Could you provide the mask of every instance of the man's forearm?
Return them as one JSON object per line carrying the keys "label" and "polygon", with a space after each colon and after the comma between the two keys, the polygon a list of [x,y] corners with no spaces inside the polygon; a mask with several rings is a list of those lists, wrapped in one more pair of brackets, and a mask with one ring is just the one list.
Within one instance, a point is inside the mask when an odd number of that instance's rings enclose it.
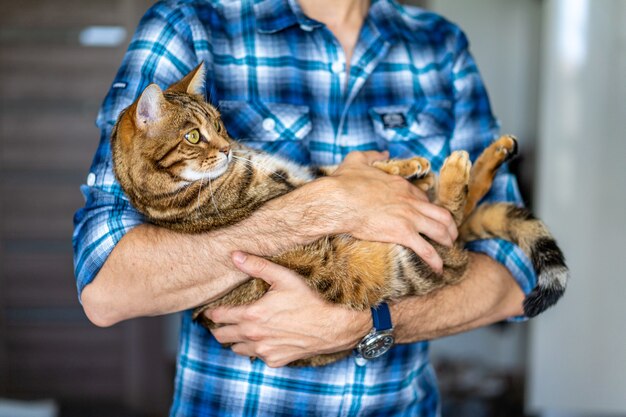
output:
{"label": "man's forearm", "polygon": [[268,203],[249,218],[231,227],[195,235],[182,234],[150,225],[142,225],[130,231],[120,240],[91,284],[87,285],[82,293],[82,301],[85,311],[92,322],[98,325],[107,326],[128,318],[164,314],[182,310],[204,304],[224,294],[244,281],[247,276],[232,266],[230,255],[235,249],[262,255],[273,255],[296,245],[310,242],[329,233],[328,228],[337,227],[321,220],[329,215],[320,203],[324,199],[317,184],[308,184],[303,187]]}
{"label": "man's forearm", "polygon": [[506,268],[486,255],[475,253],[471,257],[467,278],[457,285],[446,287],[428,296],[408,298],[391,306],[395,329],[396,338],[399,343],[407,343],[438,338],[487,325],[514,316],[523,314],[522,304],[524,294]]}
{"label": "man's forearm", "polygon": [[245,280],[246,276],[233,267],[230,256],[234,250],[265,256],[277,254],[299,244],[305,244],[327,235],[349,233],[358,239],[402,244],[416,252],[432,266],[440,265],[441,261],[432,247],[421,237],[421,233],[442,244],[455,240],[449,230],[454,224],[448,211],[428,202],[427,196],[402,178],[391,176],[371,166],[376,160],[383,160],[387,155],[371,152],[350,154],[333,176],[321,178],[269,202],[245,220],[231,227],[197,235],[185,235],[147,225],[136,227],[119,241],[92,283],[86,286],[82,293],[83,307],[93,323],[104,326],[132,317],[163,314],[202,305],[224,294]]}

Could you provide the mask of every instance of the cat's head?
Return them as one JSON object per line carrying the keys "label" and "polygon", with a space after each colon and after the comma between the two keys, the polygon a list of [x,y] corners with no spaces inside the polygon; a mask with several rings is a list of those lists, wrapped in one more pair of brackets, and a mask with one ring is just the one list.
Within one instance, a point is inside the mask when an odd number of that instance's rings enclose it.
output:
{"label": "cat's head", "polygon": [[218,111],[204,100],[205,70],[203,63],[164,91],[156,84],[150,84],[141,94],[138,99],[121,113],[112,135],[111,142],[115,172],[120,183],[135,205],[142,205],[140,200],[168,193],[175,193],[195,182],[217,181],[228,169],[231,161],[231,147],[233,143],[227,134]]}

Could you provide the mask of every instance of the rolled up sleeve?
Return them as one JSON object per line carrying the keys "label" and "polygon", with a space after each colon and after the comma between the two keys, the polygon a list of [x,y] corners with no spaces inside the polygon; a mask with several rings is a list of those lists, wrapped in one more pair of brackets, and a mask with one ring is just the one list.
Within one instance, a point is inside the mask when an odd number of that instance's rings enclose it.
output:
{"label": "rolled up sleeve", "polygon": [[119,113],[133,102],[149,83],[156,83],[162,88],[166,88],[194,68],[200,61],[204,61],[210,72],[212,57],[206,48],[199,54],[194,41],[194,34],[208,40],[208,28],[202,28],[194,19],[192,12],[181,6],[174,7],[165,2],[159,2],[149,9],[140,22],[127,50],[119,70],[100,109],[96,123],[101,132],[100,144],[97,150],[85,185],[80,187],[85,200],[85,206],[77,211],[74,217],[73,245],[75,274],[79,296],[86,285],[92,282],[116,245],[125,234],[146,220],[132,207],[113,173],[110,144],[110,135]]}

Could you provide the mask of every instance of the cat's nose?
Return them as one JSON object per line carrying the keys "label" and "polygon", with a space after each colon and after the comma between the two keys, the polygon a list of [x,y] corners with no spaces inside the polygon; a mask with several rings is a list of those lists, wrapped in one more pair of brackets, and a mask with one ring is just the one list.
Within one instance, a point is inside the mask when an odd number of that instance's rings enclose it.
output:
{"label": "cat's nose", "polygon": [[219,153],[220,152],[226,155],[230,152],[231,147],[227,145],[219,149]]}

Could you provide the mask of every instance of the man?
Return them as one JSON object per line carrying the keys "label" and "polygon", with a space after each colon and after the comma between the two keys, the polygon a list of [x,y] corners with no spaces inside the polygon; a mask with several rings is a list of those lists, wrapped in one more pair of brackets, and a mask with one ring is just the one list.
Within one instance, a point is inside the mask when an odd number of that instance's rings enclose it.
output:
{"label": "man", "polygon": [[[388,155],[372,151],[388,150],[390,157],[427,156],[437,171],[452,149],[467,149],[474,158],[494,137],[498,128],[463,32],[441,17],[384,0],[279,0],[228,2],[190,0],[155,4],[142,19],[97,120],[103,136],[84,192],[87,206],[76,214],[74,239],[77,282],[86,314],[96,325],[107,326],[129,318],[185,310],[217,298],[253,275],[269,282],[272,288],[260,301],[242,308],[221,308],[206,312],[213,321],[226,325],[211,333],[191,321],[189,310],[183,316],[172,416],[213,415],[438,415],[438,394],[425,340],[466,330],[522,314],[521,301],[536,283],[532,268],[520,249],[509,243],[495,240],[474,243],[468,278],[458,285],[443,289],[427,297],[406,299],[390,306],[396,345],[383,355],[368,362],[357,356],[320,368],[282,367],[295,359],[356,347],[372,328],[371,312],[355,312],[323,302],[295,273],[260,258],[329,234],[349,233],[361,239],[398,243],[411,248],[436,270],[441,270],[441,260],[421,234],[450,246],[458,235],[449,213],[428,202],[425,196],[401,178],[389,176],[369,166]],[[207,99],[219,108],[230,135],[252,146],[281,154],[301,163],[325,164],[342,163],[336,174],[309,184],[271,202],[240,224],[202,235],[182,235],[147,224],[125,199],[112,173],[108,138],[117,115],[152,81],[166,88],[202,61],[207,65]],[[520,202],[515,179],[505,171],[498,174],[488,199]],[[221,348],[220,343],[232,343],[232,349]],[[250,362],[248,355],[263,359]]]}

